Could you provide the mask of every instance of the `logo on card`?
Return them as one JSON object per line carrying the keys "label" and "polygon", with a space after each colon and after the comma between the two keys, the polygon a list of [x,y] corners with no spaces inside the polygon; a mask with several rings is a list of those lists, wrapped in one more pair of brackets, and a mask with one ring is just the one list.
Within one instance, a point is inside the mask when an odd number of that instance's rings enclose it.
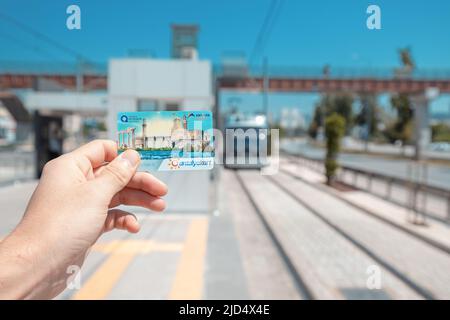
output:
{"label": "logo on card", "polygon": [[124,122],[128,122],[128,117],[126,115],[122,115],[120,118],[121,121]]}
{"label": "logo on card", "polygon": [[177,159],[170,159],[168,165],[169,168],[173,170],[175,169],[179,169],[179,160]]}

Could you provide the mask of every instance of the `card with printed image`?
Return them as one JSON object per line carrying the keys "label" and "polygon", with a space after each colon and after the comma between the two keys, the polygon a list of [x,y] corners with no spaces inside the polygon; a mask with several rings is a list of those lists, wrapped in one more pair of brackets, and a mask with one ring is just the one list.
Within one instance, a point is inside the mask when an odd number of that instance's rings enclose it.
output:
{"label": "card with printed image", "polygon": [[141,164],[138,171],[169,171],[192,170],[208,170],[214,167],[213,120],[211,111],[150,111],[148,112],[118,112],[118,121],[116,142],[117,142],[119,154],[127,149],[133,149],[139,152],[141,157]]}

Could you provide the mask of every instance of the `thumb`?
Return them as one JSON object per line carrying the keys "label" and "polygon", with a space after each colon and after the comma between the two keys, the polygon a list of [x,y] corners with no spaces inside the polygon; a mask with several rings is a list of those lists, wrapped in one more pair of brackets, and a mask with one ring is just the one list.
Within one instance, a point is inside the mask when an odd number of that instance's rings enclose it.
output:
{"label": "thumb", "polygon": [[102,168],[95,180],[96,186],[105,192],[110,197],[112,197],[126,186],[134,175],[140,162],[140,154],[134,150],[129,149],[125,151],[108,164]]}

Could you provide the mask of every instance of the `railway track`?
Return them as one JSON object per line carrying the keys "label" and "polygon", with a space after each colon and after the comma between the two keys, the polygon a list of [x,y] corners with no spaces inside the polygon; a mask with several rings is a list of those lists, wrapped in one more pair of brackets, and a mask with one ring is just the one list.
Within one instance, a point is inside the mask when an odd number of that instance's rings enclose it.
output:
{"label": "railway track", "polygon": [[[369,259],[382,268],[390,277],[395,278],[394,282],[399,283],[398,286],[406,287],[409,292],[416,298],[421,299],[435,299],[440,297],[435,295],[423,281],[418,281],[415,277],[399,267],[399,264],[393,263],[389,259],[353,234],[325,215],[313,205],[297,194],[292,185],[282,183],[276,178],[269,176],[259,178],[253,185],[263,184],[263,181],[270,184],[268,193],[275,188],[279,190],[284,197],[288,197],[300,207],[319,220],[347,243],[356,248],[359,253],[360,259]],[[303,298],[308,299],[318,299],[322,298],[313,288],[315,284],[311,277],[304,275],[306,269],[299,266],[298,260],[300,256],[295,257],[296,253],[296,249],[287,247],[286,237],[280,229],[274,226],[275,224],[268,217],[268,212],[265,213],[260,200],[255,197],[255,187],[251,188],[250,183],[243,172],[237,171],[235,173],[237,181],[238,181],[268,233],[296,284],[297,289]],[[393,228],[388,223],[378,220],[376,224],[385,223],[387,228]],[[278,176],[288,175],[282,172]],[[394,232],[403,232],[399,228]],[[432,250],[440,250],[432,246]],[[335,296],[339,298],[339,293]],[[395,231],[389,230],[391,233]]]}
{"label": "railway track", "polygon": [[296,290],[302,298],[306,300],[310,300],[315,299],[314,295],[310,289],[306,284],[304,280],[296,268],[288,254],[284,248],[276,234],[260,210],[257,204],[245,184],[240,175],[236,171],[235,176],[240,185],[248,199],[255,212],[261,221],[269,236],[278,252],[288,271],[294,282]]}
{"label": "railway track", "polygon": [[[376,218],[385,223],[391,226],[409,234],[426,243],[445,253],[450,255],[450,248],[447,246],[441,243],[424,236],[392,221],[370,211],[344,198],[338,197],[337,195],[329,193],[330,195],[342,201],[366,214]],[[289,171],[281,168],[280,172],[287,174],[292,175],[292,177],[303,182],[320,191],[325,191],[321,187],[309,182],[301,177],[296,175]]]}

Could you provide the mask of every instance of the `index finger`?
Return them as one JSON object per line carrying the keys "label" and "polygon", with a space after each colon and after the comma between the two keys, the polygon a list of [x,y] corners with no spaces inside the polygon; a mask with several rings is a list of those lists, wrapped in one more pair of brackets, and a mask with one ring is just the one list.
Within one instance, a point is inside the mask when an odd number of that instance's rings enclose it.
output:
{"label": "index finger", "polygon": [[130,181],[127,186],[128,187],[134,189],[142,190],[152,195],[160,197],[166,195],[168,191],[167,185],[154,176],[147,172],[137,172]]}

